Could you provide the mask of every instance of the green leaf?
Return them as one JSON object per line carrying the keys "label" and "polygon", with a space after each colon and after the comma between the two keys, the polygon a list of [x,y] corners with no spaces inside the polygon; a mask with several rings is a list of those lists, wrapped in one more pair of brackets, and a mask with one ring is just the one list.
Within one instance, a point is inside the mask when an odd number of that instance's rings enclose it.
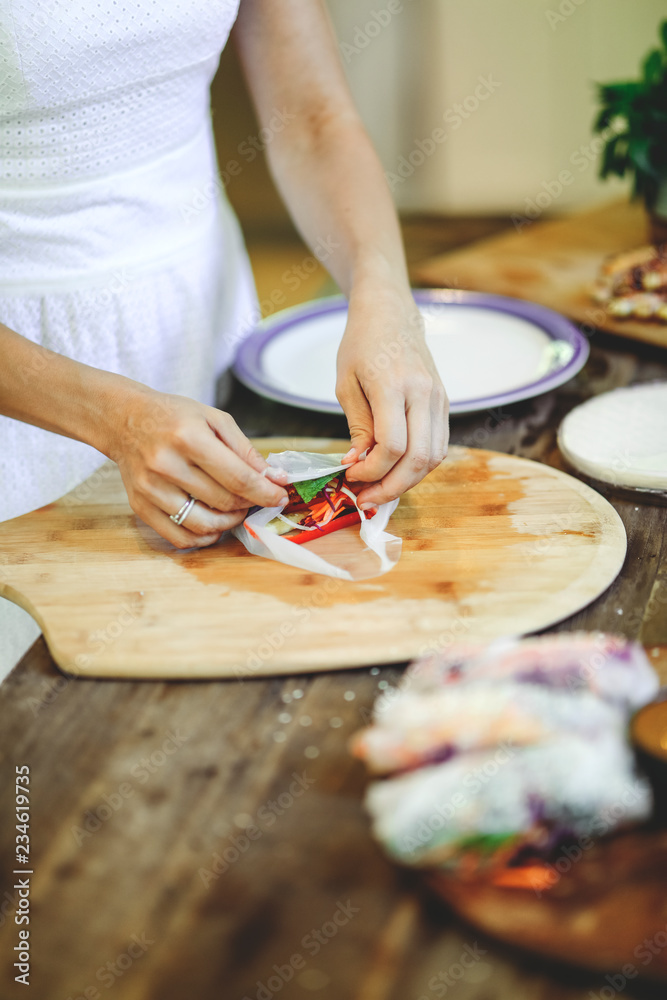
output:
{"label": "green leaf", "polygon": [[[617,154],[616,150],[620,137],[617,136],[610,140],[606,145],[603,152],[602,160],[600,166],[600,178],[605,179],[610,173],[619,173],[619,168],[617,165]],[[623,176],[624,170],[618,175]]]}
{"label": "green leaf", "polygon": [[650,174],[655,172],[649,157],[649,152],[651,144],[651,139],[647,137],[643,137],[630,140],[628,148],[628,157],[637,169],[645,173]]}
{"label": "green leaf", "polygon": [[659,31],[660,35],[664,49],[667,51],[667,19],[661,23]]}
{"label": "green leaf", "polygon": [[316,479],[306,480],[292,484],[304,503],[310,503],[315,496],[332,480],[339,476],[340,472],[323,476]]}
{"label": "green leaf", "polygon": [[650,51],[643,63],[643,72],[644,80],[648,83],[658,82],[662,76],[662,55],[658,49]]}
{"label": "green leaf", "polygon": [[482,854],[492,854],[495,850],[516,839],[517,833],[513,831],[511,832],[492,834],[474,834],[460,839],[457,846],[459,850],[475,850]]}

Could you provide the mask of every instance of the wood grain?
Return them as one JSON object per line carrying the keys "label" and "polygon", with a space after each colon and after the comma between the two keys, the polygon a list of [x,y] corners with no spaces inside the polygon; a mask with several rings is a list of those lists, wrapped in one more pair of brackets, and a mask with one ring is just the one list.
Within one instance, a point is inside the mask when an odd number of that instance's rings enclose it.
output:
{"label": "wood grain", "polygon": [[667,347],[667,325],[659,322],[614,319],[591,297],[591,289],[602,261],[607,255],[648,243],[645,214],[640,205],[624,201],[556,220],[528,222],[519,229],[478,242],[469,247],[431,258],[413,267],[412,276],[416,283],[427,286],[444,286],[481,291],[525,299],[547,306],[572,318],[592,332],[593,328]]}
{"label": "wood grain", "polygon": [[[5,1000],[29,996],[45,1000],[76,1000],[87,989],[114,1000],[256,1000],[259,986],[294,954],[302,953],[307,964],[274,995],[279,1000],[432,1000],[463,954],[476,949],[477,961],[446,990],[454,1000],[590,1000],[611,995],[606,975],[592,975],[501,944],[431,901],[416,879],[389,864],[372,840],[361,802],[365,780],[362,765],[348,755],[347,740],[364,722],[382,684],[397,682],[401,668],[384,666],[376,676],[365,670],[240,681],[98,681],[63,676],[40,639],[0,688],[0,996]],[[574,406],[597,393],[626,384],[667,377],[667,356],[659,349],[593,333],[590,360],[576,379],[552,393],[493,412],[462,416],[451,422],[453,443],[515,454],[560,467],[555,432],[562,417]],[[595,602],[557,626],[557,630],[600,629],[640,638],[667,681],[667,508],[611,496],[629,537],[623,572]],[[14,983],[11,962],[18,929],[13,922],[14,766],[26,762],[32,767],[31,834],[35,878],[30,930],[34,948],[30,989]],[[344,418],[301,411],[263,400],[236,383],[227,406],[247,434],[345,437]],[[242,831],[233,821],[257,818],[264,805],[274,817],[227,868],[205,886],[200,869],[210,870]],[[360,911],[312,956],[302,944],[304,936],[331,919],[339,901],[349,899]],[[154,943],[107,987],[96,975],[126,951],[132,935],[145,933]],[[73,832],[114,795],[123,781],[135,791],[88,837]],[[280,815],[267,807],[289,788],[294,770],[316,781]],[[635,1000],[662,1000],[664,992],[634,978],[620,995]],[[178,729],[189,736],[176,753],[159,757],[163,741]],[[617,896],[618,878],[611,868],[605,874],[610,895]],[[304,754],[312,746],[320,753],[315,759]],[[285,703],[295,690],[303,697]],[[656,916],[654,933],[664,929]]]}
{"label": "wood grain", "polygon": [[[355,583],[319,576],[252,555],[231,535],[212,548],[177,551],[133,516],[117,468],[109,464],[64,499],[0,526],[4,592],[37,617],[55,661],[67,672],[92,677],[247,677],[404,661],[456,638],[487,639],[545,628],[581,609],[609,586],[620,570],[625,556],[625,531],[611,504],[578,480],[544,465],[488,451],[455,447],[446,461],[403,498],[389,526],[403,541],[402,558],[388,574]],[[344,451],[346,442],[276,439],[255,441],[262,451],[286,449]],[[358,546],[358,528],[351,527],[312,544],[324,556],[328,547]]]}

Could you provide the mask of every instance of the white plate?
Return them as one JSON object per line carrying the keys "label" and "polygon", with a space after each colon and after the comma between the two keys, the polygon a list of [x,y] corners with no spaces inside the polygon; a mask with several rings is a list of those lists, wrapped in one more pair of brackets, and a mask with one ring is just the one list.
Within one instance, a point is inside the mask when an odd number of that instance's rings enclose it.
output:
{"label": "white plate", "polygon": [[[416,291],[414,295],[425,321],[427,341],[450,398],[451,413],[471,412],[536,396],[562,384],[579,371],[588,357],[588,343],[575,326],[559,314],[530,302],[480,293],[441,290]],[[347,301],[340,295],[286,310],[271,317],[240,347],[234,372],[246,385],[263,395],[287,404],[327,412],[342,412],[335,395],[336,356],[347,318]],[[389,360],[385,352],[372,361],[380,373]]]}

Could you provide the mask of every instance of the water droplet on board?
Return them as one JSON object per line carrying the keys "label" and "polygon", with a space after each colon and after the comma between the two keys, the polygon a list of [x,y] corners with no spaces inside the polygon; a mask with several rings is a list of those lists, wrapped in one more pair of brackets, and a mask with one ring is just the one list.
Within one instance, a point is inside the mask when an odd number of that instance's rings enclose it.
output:
{"label": "water droplet on board", "polygon": [[301,699],[303,696],[304,692],[300,689],[295,689],[292,693],[292,697],[296,700]]}
{"label": "water droplet on board", "polygon": [[310,759],[314,759],[318,757],[320,752],[316,746],[310,745],[304,749],[304,755]]}
{"label": "water droplet on board", "polygon": [[278,731],[273,733],[273,738],[275,742],[284,742],[286,739],[286,735],[283,731]]}
{"label": "water droplet on board", "polygon": [[340,728],[343,724],[343,720],[339,717],[332,717],[329,721],[330,726],[333,728]]}
{"label": "water droplet on board", "polygon": [[373,676],[377,676],[380,672],[379,668],[375,667],[371,668],[370,673]]}
{"label": "water droplet on board", "polygon": [[287,704],[291,703],[292,699],[292,698],[291,694],[287,693],[285,693],[281,695],[281,699],[283,703]]}
{"label": "water droplet on board", "polygon": [[349,690],[345,692],[343,697],[347,701],[352,701],[354,700],[356,696],[354,692],[350,690]]}
{"label": "water droplet on board", "polygon": [[299,720],[300,725],[306,727],[311,725],[312,724],[312,720],[310,716],[304,715],[306,716],[302,716]]}
{"label": "water droplet on board", "polygon": [[382,690],[384,690],[389,687],[389,685],[388,681],[384,680],[383,680],[378,683],[378,688]]}

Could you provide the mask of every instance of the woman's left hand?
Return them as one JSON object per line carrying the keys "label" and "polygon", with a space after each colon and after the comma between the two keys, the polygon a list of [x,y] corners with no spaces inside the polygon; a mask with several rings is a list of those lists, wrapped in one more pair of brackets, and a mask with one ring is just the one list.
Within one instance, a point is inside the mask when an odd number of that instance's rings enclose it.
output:
{"label": "woman's left hand", "polygon": [[448,402],[446,393],[425,340],[423,320],[413,300],[387,293],[380,295],[351,298],[346,330],[338,352],[336,395],[347,417],[352,446],[344,461],[352,461],[369,448],[367,457],[353,465],[347,472],[347,479],[372,483],[359,494],[359,505],[369,507],[395,499],[422,480],[427,473],[438,466],[447,453],[448,437]]}

